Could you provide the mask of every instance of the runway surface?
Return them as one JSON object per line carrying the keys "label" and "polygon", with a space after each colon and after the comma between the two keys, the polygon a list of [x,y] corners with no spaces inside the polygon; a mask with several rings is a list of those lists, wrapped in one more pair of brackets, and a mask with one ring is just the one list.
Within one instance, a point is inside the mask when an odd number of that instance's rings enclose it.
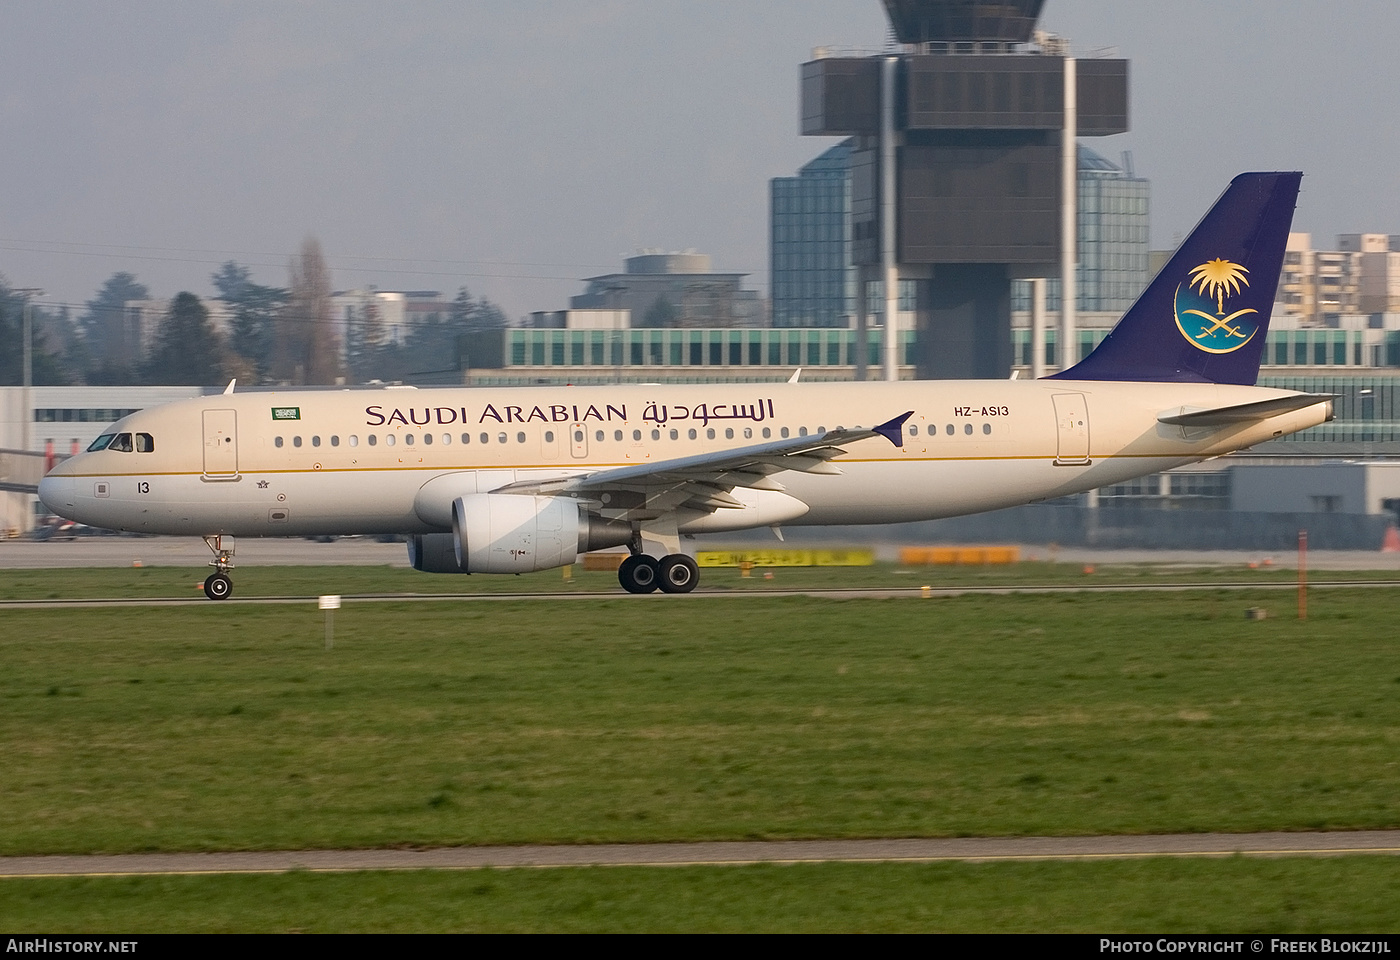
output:
{"label": "runway surface", "polygon": [[404,850],[347,850],[0,857],[0,877],[112,876],[406,870],[457,870],[491,868],[550,868],[596,866],[656,866],[882,862],[1089,860],[1165,857],[1400,855],[1400,831],[1121,836],[755,841],[639,844],[493,846]]}
{"label": "runway surface", "polygon": [[[0,540],[0,569],[53,569],[73,567],[130,567],[136,559],[148,566],[205,568],[211,555],[198,538],[162,537],[91,537],[59,542]],[[237,541],[238,566],[328,565],[408,567],[407,547],[401,543],[380,543],[371,538],[344,538],[327,544],[300,539],[245,538]],[[1072,564],[1159,564],[1195,568],[1232,566],[1242,568],[1252,562],[1289,570],[1296,562],[1296,550],[1267,550],[1204,551],[1050,547],[1023,544],[1020,548],[1023,560],[1047,560]],[[1310,570],[1400,570],[1400,552],[1314,550],[1307,555]],[[875,550],[878,560],[894,563],[899,547],[895,544],[859,543]],[[828,546],[850,548],[853,542],[792,541],[786,545],[812,550]],[[726,549],[723,539],[695,541],[699,549]]]}

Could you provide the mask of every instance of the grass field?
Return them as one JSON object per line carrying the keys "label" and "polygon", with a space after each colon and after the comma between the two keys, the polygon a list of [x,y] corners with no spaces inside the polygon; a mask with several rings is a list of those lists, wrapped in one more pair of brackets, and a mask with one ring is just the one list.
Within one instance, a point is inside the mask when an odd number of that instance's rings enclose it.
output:
{"label": "grass field", "polygon": [[[927,584],[935,586],[1089,584],[1157,584],[1214,582],[1224,578],[1237,583],[1275,583],[1296,581],[1296,571],[1270,567],[1200,568],[1160,565],[1101,565],[1088,575],[1081,564],[1025,562],[1006,566],[901,567],[883,562],[869,567],[782,568],[756,571],[746,579],[734,568],[708,568],[702,571],[702,589],[739,593],[759,593],[776,589],[875,588],[911,588]],[[452,576],[423,574],[406,568],[331,566],[277,567],[240,566],[233,572],[236,598],[302,596],[336,593],[348,596],[396,594],[400,595],[565,592],[570,593],[621,592],[615,575],[608,572],[586,572],[576,565],[567,579],[559,569],[521,576]],[[208,567],[146,567],[139,568],[6,570],[0,573],[0,600],[86,598],[198,598]],[[1314,574],[1315,579],[1400,581],[1400,573],[1389,571],[1334,571]]]}
{"label": "grass field", "polygon": [[1400,865],[1393,856],[1340,859],[1127,861],[1090,863],[904,864],[832,864],[781,866],[539,870],[26,880],[0,880],[0,915],[10,930],[184,932],[334,932],[819,931],[925,931],[1221,933],[1391,932],[1400,924]]}
{"label": "grass field", "polygon": [[[1400,591],[1336,589],[1314,593],[1307,623],[1292,619],[1292,595],[1250,591],[843,601],[755,596],[703,598],[350,605],[337,613],[334,649],[324,650],[323,618],[313,605],[0,611],[0,854],[692,839],[1338,829],[1400,827]],[[1360,857],[1331,860],[1168,860],[1083,863],[822,865],[709,868],[636,868],[0,881],[0,914],[12,930],[164,930],[1393,930],[1400,925],[1400,858]],[[247,568],[239,586],[273,594],[382,592],[466,581],[384,569]],[[154,594],[188,588],[190,570],[61,571],[64,594],[98,596],[135,581]],[[44,591],[47,572],[2,575],[0,593]],[[1269,607],[1274,619],[1245,621],[1251,606]],[[958,570],[969,583],[1004,572]]]}
{"label": "grass field", "polygon": [[337,615],[335,649],[324,650],[322,618],[314,606],[0,611],[0,853],[22,853],[789,837],[1024,834],[1389,827],[1400,825],[1400,664],[1395,641],[1400,594],[1336,589],[1314,597],[1311,620],[1243,620],[1245,607],[1292,602],[1273,594],[1230,593],[834,601],[799,598],[697,598],[682,604],[621,599],[350,606]]}

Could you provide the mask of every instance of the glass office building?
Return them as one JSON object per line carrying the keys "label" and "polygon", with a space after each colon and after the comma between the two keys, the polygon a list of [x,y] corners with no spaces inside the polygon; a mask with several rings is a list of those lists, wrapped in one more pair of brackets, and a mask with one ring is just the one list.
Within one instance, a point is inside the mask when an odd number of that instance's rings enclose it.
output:
{"label": "glass office building", "polygon": [[[851,257],[851,140],[836,145],[802,168],[798,176],[771,180],[770,249],[772,320],[776,327],[848,327],[855,312],[857,281]],[[1079,163],[1078,192],[1078,310],[1125,312],[1149,281],[1149,183],[1081,144],[1078,149]],[[1012,311],[1030,310],[1030,285],[1025,280],[1012,283]],[[1059,310],[1060,284],[1057,276],[1047,280],[1047,310]]]}
{"label": "glass office building", "polygon": [[770,277],[773,326],[778,327],[847,327],[856,309],[856,270],[851,264],[851,141],[837,144],[803,167],[796,177],[774,178],[770,184]]}
{"label": "glass office building", "polygon": [[[1149,282],[1149,181],[1134,176],[1131,170],[1118,166],[1080,143],[1078,150],[1078,267],[1077,272],[1078,312],[1126,312]],[[1030,282],[1018,281],[1012,284],[1012,311],[1030,311]],[[1059,311],[1061,283],[1057,275],[1046,280],[1046,309]]]}

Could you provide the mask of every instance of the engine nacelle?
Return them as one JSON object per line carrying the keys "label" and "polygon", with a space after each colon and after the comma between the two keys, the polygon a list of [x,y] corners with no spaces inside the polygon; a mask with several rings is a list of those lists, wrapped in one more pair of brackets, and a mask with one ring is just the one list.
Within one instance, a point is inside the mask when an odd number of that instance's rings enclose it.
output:
{"label": "engine nacelle", "polygon": [[[450,536],[457,569],[449,572],[482,573],[524,573],[554,568],[576,562],[580,553],[626,544],[632,536],[631,524],[589,515],[572,498],[495,494],[471,494],[452,501],[452,534],[423,536],[425,558],[441,549],[434,537]],[[445,562],[445,557],[432,558],[433,563]]]}

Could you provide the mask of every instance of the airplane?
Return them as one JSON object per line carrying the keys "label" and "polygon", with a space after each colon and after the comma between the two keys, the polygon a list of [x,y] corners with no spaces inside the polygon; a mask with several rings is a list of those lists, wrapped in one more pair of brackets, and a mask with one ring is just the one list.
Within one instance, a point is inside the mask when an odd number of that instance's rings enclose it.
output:
{"label": "airplane", "polygon": [[1332,396],[1255,386],[1301,173],[1245,173],[1235,179],[1104,341],[1073,368],[1039,380],[653,385],[422,389],[396,388],[234,393],[184,400],[139,411],[106,428],[86,451],[59,464],[39,484],[39,497],[53,513],[86,524],[129,531],[203,537],[215,557],[204,590],[211,600],[230,597],[235,537],[406,534],[412,567],[428,573],[524,573],[572,564],[585,552],[626,546],[618,581],[630,593],[688,593],[699,583],[699,569],[686,546],[693,535],[798,525],[879,524],[968,514],[1071,495],[1239,450],[1333,420]]}

